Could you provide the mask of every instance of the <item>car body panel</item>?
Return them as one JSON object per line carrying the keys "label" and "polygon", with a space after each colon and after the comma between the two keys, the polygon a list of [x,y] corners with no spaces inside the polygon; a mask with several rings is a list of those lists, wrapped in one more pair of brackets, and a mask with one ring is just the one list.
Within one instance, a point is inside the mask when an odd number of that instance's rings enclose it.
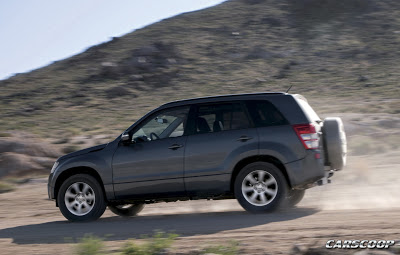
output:
{"label": "car body panel", "polygon": [[[258,151],[258,136],[256,128],[248,128],[250,129],[233,130],[217,132],[213,133],[199,134],[188,136],[187,144],[185,152],[185,169],[184,173],[186,190],[190,196],[199,193],[210,193],[210,190],[221,193],[229,191],[229,184],[221,185],[221,178],[227,178],[222,176],[215,177],[217,175],[232,174],[232,162],[238,162],[242,159],[251,156],[257,155]],[[237,140],[242,136],[252,137],[252,139],[245,141]],[[200,185],[206,181],[208,185]]]}
{"label": "car body panel", "polygon": [[90,168],[96,171],[99,175],[103,183],[103,185],[107,185],[107,189],[105,189],[107,199],[114,199],[114,191],[108,185],[112,185],[112,170],[111,166],[113,151],[115,150],[115,146],[116,142],[109,143],[105,146],[97,146],[76,152],[75,156],[71,156],[67,155],[58,159],[59,164],[52,174],[50,174],[48,183],[49,189],[49,195],[50,199],[55,199],[55,193],[54,189],[58,178],[64,171],[75,168],[81,168],[85,167]]}
{"label": "car body panel", "polygon": [[284,164],[304,158],[306,155],[306,150],[297,136],[291,125],[284,125],[280,126],[276,126],[264,127],[257,128],[258,133],[259,137],[259,154],[271,156],[277,158],[280,162]]}
{"label": "car body panel", "polygon": [[63,161],[69,158],[71,158],[82,155],[87,154],[93,152],[100,151],[107,147],[108,144],[100,144],[102,145],[98,145],[84,149],[80,150],[67,154],[63,156],[58,159],[59,161]]}
{"label": "car body panel", "polygon": [[316,158],[316,154],[322,155],[319,150],[308,150],[305,157],[303,159],[292,162],[285,164],[285,167],[288,174],[290,183],[292,188],[303,188],[307,187],[307,185],[312,183],[324,177],[325,173],[324,166],[324,162],[323,158]]}
{"label": "car body panel", "polygon": [[[284,93],[257,93],[255,94],[231,95],[183,100],[165,104],[149,112],[129,127],[124,133],[132,131],[152,114],[164,109],[186,105],[191,106],[208,103],[233,102],[249,100],[267,100],[275,106],[288,121],[288,125],[284,125],[264,127],[251,127],[247,129],[223,131],[203,134],[191,134],[179,137],[152,141],[140,144],[123,145],[119,135],[113,142],[72,153],[58,159],[59,163],[54,172],[49,175],[48,192],[51,199],[55,198],[55,185],[61,173],[72,168],[81,167],[88,167],[94,169],[99,175],[103,183],[108,201],[123,199],[155,199],[167,197],[211,197],[230,192],[232,173],[237,163],[246,158],[257,156],[268,156],[276,158],[285,167],[291,188],[302,188],[324,176],[323,160],[315,155],[322,152],[318,150],[305,150],[302,144],[294,131],[292,125],[312,122],[320,132],[320,126],[309,118],[296,100],[295,96]],[[236,141],[242,134],[254,138],[245,142]],[[175,150],[167,149],[174,143],[183,144],[182,148]],[[192,109],[189,114],[193,113]]]}
{"label": "car body panel", "polygon": [[[147,195],[147,193],[154,194],[166,194],[170,193],[174,195],[178,195],[177,193],[180,189],[183,196],[184,192],[183,174],[184,164],[184,154],[187,136],[177,137],[125,145],[120,144],[114,153],[113,162],[113,179],[115,190],[115,194],[116,198],[122,198],[129,197],[130,193],[134,197]],[[183,147],[176,149],[168,149],[174,144],[178,144]]]}

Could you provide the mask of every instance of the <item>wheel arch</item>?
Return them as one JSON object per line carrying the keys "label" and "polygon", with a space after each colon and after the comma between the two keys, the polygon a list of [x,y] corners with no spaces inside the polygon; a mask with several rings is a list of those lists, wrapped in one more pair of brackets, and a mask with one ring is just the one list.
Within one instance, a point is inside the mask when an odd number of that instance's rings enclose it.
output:
{"label": "wheel arch", "polygon": [[70,177],[77,174],[87,174],[95,178],[99,183],[102,189],[105,199],[107,199],[106,192],[105,194],[104,184],[101,177],[98,172],[94,169],[90,167],[82,166],[78,166],[80,167],[74,167],[64,170],[58,177],[55,184],[54,189],[54,196],[56,200],[56,204],[58,207],[58,203],[57,199],[59,190],[63,182]]}
{"label": "wheel arch", "polygon": [[241,169],[247,165],[256,162],[265,162],[270,163],[274,165],[281,171],[285,178],[289,187],[292,187],[290,181],[288,174],[285,167],[281,161],[275,157],[268,155],[255,155],[257,156],[253,156],[245,158],[239,161],[235,166],[232,172],[230,184],[230,190],[233,194],[235,180],[237,176]]}

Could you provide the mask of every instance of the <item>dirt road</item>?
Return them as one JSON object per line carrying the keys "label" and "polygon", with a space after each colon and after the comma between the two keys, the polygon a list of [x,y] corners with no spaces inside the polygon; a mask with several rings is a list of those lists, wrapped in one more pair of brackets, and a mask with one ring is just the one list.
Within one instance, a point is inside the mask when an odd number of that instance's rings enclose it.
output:
{"label": "dirt road", "polygon": [[114,216],[108,209],[99,221],[88,223],[68,223],[51,201],[46,200],[46,179],[38,179],[19,186],[17,190],[9,193],[0,194],[0,254],[73,254],[74,242],[88,232],[107,239],[106,243],[108,251],[116,251],[126,239],[137,238],[144,234],[152,234],[154,230],[173,231],[180,235],[173,247],[178,250],[185,251],[211,245],[224,243],[228,240],[237,240],[240,244],[239,248],[249,254],[288,254],[294,244],[303,244],[315,247],[324,247],[327,240],[334,239],[400,239],[400,189],[397,182],[400,176],[399,151],[383,157],[354,157],[350,159],[349,168],[337,174],[330,185],[310,189],[298,208],[264,215],[254,215],[246,213],[235,200],[217,201],[195,201],[147,205],[139,217],[126,219]]}

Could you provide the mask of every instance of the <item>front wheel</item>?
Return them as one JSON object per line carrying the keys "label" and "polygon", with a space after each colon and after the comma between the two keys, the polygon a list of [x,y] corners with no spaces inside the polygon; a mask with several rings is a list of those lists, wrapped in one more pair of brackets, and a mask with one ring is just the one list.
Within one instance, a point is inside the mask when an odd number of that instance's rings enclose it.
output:
{"label": "front wheel", "polygon": [[97,180],[92,176],[85,174],[78,174],[72,176],[65,180],[61,186],[57,196],[57,198],[60,210],[64,217],[70,221],[89,221],[98,219],[104,212],[107,206],[102,188]]}
{"label": "front wheel", "polygon": [[272,211],[276,209],[282,204],[286,197],[287,191],[287,184],[285,178],[279,169],[272,164],[264,162],[256,162],[246,166],[240,171],[235,180],[234,189],[235,196],[241,206],[246,210],[253,213],[260,213]]}
{"label": "front wheel", "polygon": [[109,205],[108,207],[111,211],[117,215],[124,217],[130,217],[135,216],[144,209],[144,204],[127,204],[125,205]]}

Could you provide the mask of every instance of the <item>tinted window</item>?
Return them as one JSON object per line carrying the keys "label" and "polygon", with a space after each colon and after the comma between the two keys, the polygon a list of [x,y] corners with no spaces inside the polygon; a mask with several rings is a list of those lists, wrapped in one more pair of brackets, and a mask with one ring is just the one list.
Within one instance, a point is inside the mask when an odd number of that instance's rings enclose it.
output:
{"label": "tinted window", "polygon": [[141,141],[148,141],[157,139],[161,139],[171,137],[178,137],[183,135],[186,124],[187,117],[189,110],[189,106],[185,107],[182,107],[171,109],[164,110],[155,114],[143,122],[143,124],[140,124],[132,136],[133,139],[140,138]]}
{"label": "tinted window", "polygon": [[267,101],[247,101],[246,104],[247,106],[252,119],[253,119],[254,123],[257,127],[269,126],[284,125],[288,124],[287,120],[284,118],[282,114],[278,111],[274,105]]}
{"label": "tinted window", "polygon": [[222,104],[204,105],[199,106],[195,120],[195,129],[196,133],[203,133],[216,132],[230,130],[240,129],[244,129],[249,127],[249,121],[240,103],[226,103]]}
{"label": "tinted window", "polygon": [[312,122],[316,121],[320,121],[320,119],[316,112],[313,109],[308,103],[306,100],[299,96],[300,97],[296,97],[296,101],[297,101],[304,112]]}

